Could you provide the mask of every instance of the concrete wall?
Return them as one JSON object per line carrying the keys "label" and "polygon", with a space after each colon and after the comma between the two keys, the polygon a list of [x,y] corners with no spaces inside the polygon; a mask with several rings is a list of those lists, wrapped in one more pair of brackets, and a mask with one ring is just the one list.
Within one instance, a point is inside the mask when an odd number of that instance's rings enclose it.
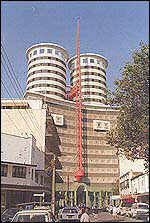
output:
{"label": "concrete wall", "polygon": [[42,151],[45,151],[45,135],[46,109],[2,109],[1,112],[1,129],[2,133],[6,133],[14,135],[23,136],[30,136],[31,133],[35,138],[37,143],[37,147]]}
{"label": "concrete wall", "polygon": [[132,185],[132,192],[133,194],[138,193],[144,193],[149,192],[149,174],[144,174],[142,175],[141,175],[132,179],[131,183]]}
{"label": "concrete wall", "polygon": [[2,133],[1,136],[1,161],[11,162],[25,164],[31,164],[31,151],[32,149],[31,138],[26,138],[18,136],[7,134]]}

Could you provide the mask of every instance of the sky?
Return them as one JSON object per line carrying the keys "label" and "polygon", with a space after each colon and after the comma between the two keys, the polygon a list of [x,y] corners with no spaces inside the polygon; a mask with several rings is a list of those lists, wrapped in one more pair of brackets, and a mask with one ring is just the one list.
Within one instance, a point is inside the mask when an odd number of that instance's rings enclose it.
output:
{"label": "sky", "polygon": [[[48,42],[57,44],[65,48],[71,57],[76,54],[77,30],[77,19],[80,15],[80,52],[85,53],[90,52],[100,54],[108,59],[107,78],[107,85],[110,90],[115,89],[114,81],[121,78],[121,73],[120,69],[124,66],[126,62],[131,61],[131,53],[135,48],[139,48],[139,44],[142,39],[147,44],[149,41],[149,5],[148,1],[25,1],[1,1],[1,43],[7,53],[10,62],[13,68],[15,74],[23,92],[25,92],[27,75],[27,62],[25,54],[26,50],[33,45],[42,42]],[[24,96],[15,90],[4,67],[2,65],[2,73],[1,77],[3,84],[1,89],[2,97],[13,97]],[[69,71],[67,68],[67,81],[69,84]],[[13,75],[9,71],[9,75]]]}

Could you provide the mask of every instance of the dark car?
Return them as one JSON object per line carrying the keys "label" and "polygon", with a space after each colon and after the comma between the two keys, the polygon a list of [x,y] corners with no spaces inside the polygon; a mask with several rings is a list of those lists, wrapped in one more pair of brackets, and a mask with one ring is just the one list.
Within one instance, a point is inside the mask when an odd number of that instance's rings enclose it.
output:
{"label": "dark car", "polygon": [[19,208],[8,208],[10,209],[6,209],[2,214],[1,217],[1,221],[4,222],[11,222],[12,219],[15,214],[17,213],[18,209]]}

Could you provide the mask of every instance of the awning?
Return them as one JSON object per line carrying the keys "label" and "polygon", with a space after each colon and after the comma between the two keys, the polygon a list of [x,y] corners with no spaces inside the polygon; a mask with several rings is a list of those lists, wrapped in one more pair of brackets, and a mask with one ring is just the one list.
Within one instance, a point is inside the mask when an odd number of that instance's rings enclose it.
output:
{"label": "awning", "polygon": [[145,196],[149,196],[149,192],[146,192],[144,193],[139,194],[136,196],[140,197]]}
{"label": "awning", "polygon": [[135,198],[131,195],[133,194],[128,194],[126,195],[120,195],[121,200],[126,199],[130,199],[128,200],[133,199]]}

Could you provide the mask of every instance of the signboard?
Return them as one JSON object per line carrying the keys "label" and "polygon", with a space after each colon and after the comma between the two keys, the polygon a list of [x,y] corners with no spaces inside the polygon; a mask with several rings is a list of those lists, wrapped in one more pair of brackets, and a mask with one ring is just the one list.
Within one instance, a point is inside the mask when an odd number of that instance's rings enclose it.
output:
{"label": "signboard", "polygon": [[60,115],[51,113],[51,115],[53,118],[55,125],[59,126],[63,126],[64,124],[64,119],[63,115]]}
{"label": "signboard", "polygon": [[93,120],[93,129],[96,130],[109,131],[110,129],[110,122],[109,121],[99,120]]}

